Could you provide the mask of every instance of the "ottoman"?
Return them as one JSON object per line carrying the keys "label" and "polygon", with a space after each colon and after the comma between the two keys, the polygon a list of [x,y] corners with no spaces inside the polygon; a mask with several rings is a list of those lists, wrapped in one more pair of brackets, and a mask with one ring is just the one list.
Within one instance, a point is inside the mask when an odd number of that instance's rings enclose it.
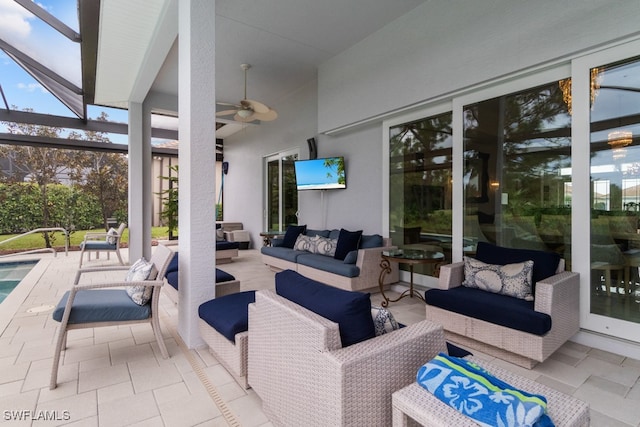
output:
{"label": "ottoman", "polygon": [[210,300],[200,305],[198,312],[199,316],[198,323],[201,336],[208,346],[210,351],[234,378],[239,385],[245,389],[250,388],[247,379],[248,355],[248,306],[255,301],[255,291],[246,291],[232,294]]}
{"label": "ottoman", "polygon": [[[460,427],[478,427],[477,423],[441,401],[428,391],[415,382],[392,394],[393,427],[398,427],[418,424],[423,426]],[[557,427],[576,427],[589,426],[590,418],[588,404],[571,396],[483,361],[473,357],[466,358],[471,360],[484,368],[492,374],[513,386],[531,393],[543,395],[547,400],[547,411],[551,419]]]}

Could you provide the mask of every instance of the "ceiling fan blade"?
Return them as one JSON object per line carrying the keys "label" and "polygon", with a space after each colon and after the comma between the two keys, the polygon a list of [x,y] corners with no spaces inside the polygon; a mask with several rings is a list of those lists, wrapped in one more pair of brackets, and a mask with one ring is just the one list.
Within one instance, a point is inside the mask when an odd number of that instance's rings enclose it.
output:
{"label": "ceiling fan blade", "polygon": [[250,106],[252,110],[258,113],[267,113],[270,109],[269,107],[262,103],[258,101],[248,99],[244,99],[241,103],[246,103]]}
{"label": "ceiling fan blade", "polygon": [[233,118],[235,121],[242,122],[246,123],[251,122],[256,120],[255,115],[256,114],[252,114],[247,117],[243,117],[236,113],[234,117]]}
{"label": "ceiling fan blade", "polygon": [[238,110],[236,109],[232,110],[227,110],[221,111],[216,113],[216,116],[224,116],[229,115],[236,114]]}
{"label": "ceiling fan blade", "polygon": [[221,102],[217,101],[216,104],[222,106],[230,106],[238,108],[240,108],[240,105],[232,103],[225,102]]}
{"label": "ceiling fan blade", "polygon": [[261,113],[255,112],[253,115],[254,118],[261,121],[270,121],[275,120],[278,116],[277,112],[275,110],[271,109],[269,111],[265,113]]}

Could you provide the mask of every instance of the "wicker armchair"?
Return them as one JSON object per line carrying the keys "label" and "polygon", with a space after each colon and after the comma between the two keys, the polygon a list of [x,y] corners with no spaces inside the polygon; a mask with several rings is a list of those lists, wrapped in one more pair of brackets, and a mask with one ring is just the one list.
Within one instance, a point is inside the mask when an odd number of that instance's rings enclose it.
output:
{"label": "wicker armchair", "polygon": [[[529,369],[546,359],[563,344],[579,331],[579,274],[564,271],[564,260],[560,260],[556,274],[536,283],[533,310],[550,316],[552,327],[546,334],[538,335],[503,326],[428,304],[426,308],[426,318],[431,321],[443,325],[447,340],[494,356]],[[438,289],[446,290],[459,287],[464,279],[464,262],[441,266]]]}
{"label": "wicker armchair", "polygon": [[251,386],[262,400],[264,410],[274,425],[293,426],[315,425],[320,426],[391,426],[391,397],[392,393],[413,382],[420,366],[440,352],[447,352],[442,327],[426,320],[356,344],[342,348],[338,325],[278,295],[272,290],[256,291],[256,302],[249,305],[249,345],[248,378]]}

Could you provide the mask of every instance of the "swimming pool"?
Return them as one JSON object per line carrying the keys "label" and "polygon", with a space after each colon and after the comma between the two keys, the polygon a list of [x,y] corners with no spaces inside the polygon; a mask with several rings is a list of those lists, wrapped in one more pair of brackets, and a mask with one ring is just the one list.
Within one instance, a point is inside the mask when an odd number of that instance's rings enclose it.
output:
{"label": "swimming pool", "polygon": [[34,260],[32,261],[27,261],[5,262],[0,263],[0,304],[31,270],[38,261]]}

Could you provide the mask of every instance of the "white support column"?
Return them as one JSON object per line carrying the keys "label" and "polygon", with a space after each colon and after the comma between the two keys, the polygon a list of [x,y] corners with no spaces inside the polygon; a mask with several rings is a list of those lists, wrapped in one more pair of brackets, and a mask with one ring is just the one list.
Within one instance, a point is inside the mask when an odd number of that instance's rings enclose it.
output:
{"label": "white support column", "polygon": [[133,262],[143,256],[149,259],[151,252],[151,205],[152,201],[151,186],[151,117],[149,109],[142,103],[130,102],[129,107],[129,122],[128,126],[129,142],[128,160],[129,164],[129,199],[128,204],[129,208],[128,217],[129,239],[129,261]]}
{"label": "white support column", "polygon": [[179,2],[179,97],[178,101],[180,146],[179,151],[179,242],[180,262],[179,273],[180,291],[178,332],[189,348],[194,348],[204,343],[198,332],[198,308],[200,304],[215,297],[215,83],[215,0],[185,0]]}

